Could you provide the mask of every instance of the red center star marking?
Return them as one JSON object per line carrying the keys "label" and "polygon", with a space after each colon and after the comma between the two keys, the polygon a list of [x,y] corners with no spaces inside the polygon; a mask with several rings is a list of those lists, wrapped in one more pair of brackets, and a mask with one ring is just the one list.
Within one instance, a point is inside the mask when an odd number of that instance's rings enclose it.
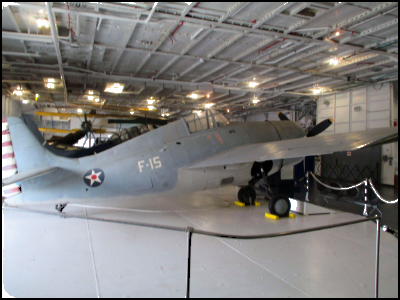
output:
{"label": "red center star marking", "polygon": [[94,182],[98,182],[101,183],[100,179],[98,178],[101,173],[102,172],[95,173],[93,169],[92,171],[92,174],[84,177],[87,179],[90,179],[90,185],[91,187]]}

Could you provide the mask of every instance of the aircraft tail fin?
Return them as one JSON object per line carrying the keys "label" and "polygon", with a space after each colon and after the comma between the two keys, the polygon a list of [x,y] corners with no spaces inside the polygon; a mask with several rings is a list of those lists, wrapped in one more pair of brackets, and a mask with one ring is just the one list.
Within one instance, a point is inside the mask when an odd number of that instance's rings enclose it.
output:
{"label": "aircraft tail fin", "polygon": [[37,127],[30,116],[21,116],[21,118],[12,117],[8,117],[7,120],[17,167],[18,173],[49,167],[52,156],[52,154],[43,146],[44,140],[37,128]]}

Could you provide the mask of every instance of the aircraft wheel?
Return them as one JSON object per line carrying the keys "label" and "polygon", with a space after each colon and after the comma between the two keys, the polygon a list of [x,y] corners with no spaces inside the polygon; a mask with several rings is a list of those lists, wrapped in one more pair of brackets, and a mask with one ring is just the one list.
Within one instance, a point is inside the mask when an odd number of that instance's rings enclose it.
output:
{"label": "aircraft wheel", "polygon": [[247,205],[253,205],[256,198],[256,194],[255,190],[251,187],[250,186],[246,186],[241,188],[238,193],[238,197],[239,201],[244,203]]}
{"label": "aircraft wheel", "polygon": [[289,215],[289,213],[291,205],[289,200],[287,196],[281,194],[277,194],[279,195],[276,195],[270,200],[269,205],[269,209],[270,213],[276,215],[280,217],[285,217]]}

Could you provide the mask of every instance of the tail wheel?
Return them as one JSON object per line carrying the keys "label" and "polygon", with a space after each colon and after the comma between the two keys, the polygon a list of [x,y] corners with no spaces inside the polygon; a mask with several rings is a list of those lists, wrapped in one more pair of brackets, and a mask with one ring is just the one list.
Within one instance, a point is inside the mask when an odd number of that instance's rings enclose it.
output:
{"label": "tail wheel", "polygon": [[280,194],[278,194],[273,197],[270,201],[269,205],[269,209],[270,213],[276,215],[280,217],[285,217],[289,215],[289,213],[291,205],[288,197],[284,195]]}
{"label": "tail wheel", "polygon": [[239,201],[244,203],[247,205],[253,205],[256,198],[256,194],[255,190],[251,187],[250,186],[246,186],[241,188],[238,193],[238,197]]}

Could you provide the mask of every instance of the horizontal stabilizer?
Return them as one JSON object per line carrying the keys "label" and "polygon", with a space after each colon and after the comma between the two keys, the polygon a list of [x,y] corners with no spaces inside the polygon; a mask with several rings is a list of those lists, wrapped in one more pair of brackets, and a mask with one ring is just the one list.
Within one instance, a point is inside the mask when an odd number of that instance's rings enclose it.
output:
{"label": "horizontal stabilizer", "polygon": [[37,177],[44,175],[57,170],[60,167],[45,167],[43,168],[39,168],[19,173],[15,174],[15,175],[8,178],[2,180],[2,185],[6,185],[14,183],[19,182]]}

